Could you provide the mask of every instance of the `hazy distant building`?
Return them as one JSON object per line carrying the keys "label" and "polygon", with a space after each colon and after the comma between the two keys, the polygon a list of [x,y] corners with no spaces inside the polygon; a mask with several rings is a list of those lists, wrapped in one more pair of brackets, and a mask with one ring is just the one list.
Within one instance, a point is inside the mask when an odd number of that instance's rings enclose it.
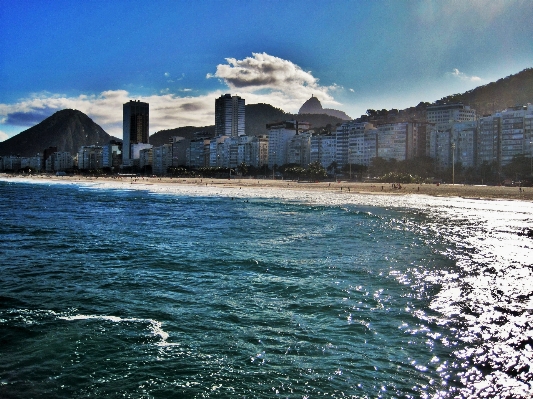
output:
{"label": "hazy distant building", "polygon": [[135,144],[149,144],[149,104],[144,102],[136,101],[131,101],[123,105],[123,150],[122,148],[123,164],[126,166],[131,166],[131,159],[133,159],[131,146]]}
{"label": "hazy distant building", "polygon": [[295,164],[299,165],[303,167],[307,167],[310,163],[311,139],[311,132],[300,132],[290,139],[288,143],[287,154],[287,164]]}
{"label": "hazy distant building", "polygon": [[215,100],[215,136],[219,137],[222,136],[226,136],[235,137],[245,135],[245,100],[238,96],[231,96],[231,94],[225,94]]}
{"label": "hazy distant building", "polygon": [[268,164],[268,136],[264,135],[259,136],[254,136],[249,144],[250,151],[249,155],[250,159],[245,163],[257,168],[260,168]]}
{"label": "hazy distant building", "polygon": [[46,170],[46,165],[45,163],[48,158],[54,153],[58,151],[57,147],[50,147],[46,149],[45,148],[43,152],[42,163],[42,169]]}
{"label": "hazy distant building", "polygon": [[219,136],[210,140],[209,145],[209,167],[224,167],[225,165],[229,165],[229,154],[224,151],[225,146],[224,144],[227,139],[229,139],[229,136]]}
{"label": "hazy distant building", "polygon": [[47,172],[60,171],[65,171],[73,168],[74,164],[74,161],[70,152],[55,152],[49,156],[46,160],[45,165],[45,169]]}
{"label": "hazy distant building", "polygon": [[168,171],[168,168],[172,166],[172,144],[165,144],[158,147],[153,147],[152,152],[152,170],[153,174],[160,176],[166,175]]}

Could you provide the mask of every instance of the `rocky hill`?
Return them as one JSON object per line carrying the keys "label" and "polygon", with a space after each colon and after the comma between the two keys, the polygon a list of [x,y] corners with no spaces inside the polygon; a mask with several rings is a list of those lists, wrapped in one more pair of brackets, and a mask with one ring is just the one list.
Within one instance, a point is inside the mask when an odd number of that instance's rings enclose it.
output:
{"label": "rocky hill", "polygon": [[86,145],[102,145],[107,143],[112,139],[116,139],[107,133],[89,117],[80,111],[71,109],[65,109],[55,113],[38,124],[1,143],[0,141],[0,156],[5,155],[19,155],[25,157],[34,156],[49,147],[57,147],[58,151],[66,151],[72,154],[77,153],[80,147]]}
{"label": "rocky hill", "polygon": [[338,110],[333,109],[323,108],[318,98],[313,96],[305,102],[300,109],[298,113],[299,115],[306,114],[323,114],[331,116],[338,118],[342,120],[351,120],[352,118],[348,116],[345,112]]}

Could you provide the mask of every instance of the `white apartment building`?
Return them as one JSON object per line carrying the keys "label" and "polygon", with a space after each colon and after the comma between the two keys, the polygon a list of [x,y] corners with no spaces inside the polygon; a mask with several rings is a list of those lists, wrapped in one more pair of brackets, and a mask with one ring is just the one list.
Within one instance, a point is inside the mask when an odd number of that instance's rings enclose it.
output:
{"label": "white apartment building", "polygon": [[464,122],[476,120],[476,112],[468,106],[465,106],[459,102],[454,104],[449,104],[428,106],[426,109],[426,120],[428,123],[439,124],[449,124],[453,122]]}
{"label": "white apartment building", "polygon": [[367,122],[361,122],[349,121],[336,128],[336,160],[338,168],[342,169],[345,165],[352,164],[362,164],[363,160],[368,158],[368,155],[364,153],[365,145],[365,133],[369,130],[373,129],[373,125]]}
{"label": "white apartment building", "polygon": [[323,167],[327,169],[333,162],[336,162],[336,135],[313,135],[310,140],[310,163],[319,162]]}
{"label": "white apartment building", "polygon": [[288,144],[287,153],[287,164],[296,164],[303,167],[307,167],[310,163],[311,137],[311,133],[307,132],[303,132],[297,134],[289,140]]}
{"label": "white apartment building", "polygon": [[520,155],[533,156],[533,105],[529,104],[526,106],[520,106],[509,108],[501,112],[501,151],[500,162],[502,166],[510,163],[515,155]]}
{"label": "white apartment building", "polygon": [[288,145],[290,140],[298,133],[303,133],[309,130],[310,124],[306,122],[300,122],[293,120],[291,121],[279,122],[266,125],[269,132],[268,151],[269,152],[268,161],[269,168],[273,168],[275,165],[280,166],[288,163]]}
{"label": "white apartment building", "polygon": [[407,151],[408,123],[392,123],[377,126],[377,156],[389,160],[394,159],[398,161],[406,161]]}
{"label": "white apartment building", "polygon": [[433,128],[429,134],[429,156],[433,158],[438,169],[444,169],[452,167],[452,165],[460,163],[465,167],[474,167],[476,163],[475,155],[476,153],[477,121],[470,121],[468,122],[455,122],[448,124],[448,128],[440,130]]}
{"label": "white apartment building", "polygon": [[[435,159],[437,169],[445,169],[451,167],[454,160],[458,162],[455,157],[458,153],[458,149],[462,147],[461,158],[468,164],[475,165],[476,141],[477,128],[476,119],[476,111],[460,103],[449,104],[430,106],[426,108],[426,121],[432,124],[427,135],[427,155]],[[472,140],[472,148],[470,154],[464,153],[470,145],[470,140]],[[458,138],[465,141],[459,144]]]}

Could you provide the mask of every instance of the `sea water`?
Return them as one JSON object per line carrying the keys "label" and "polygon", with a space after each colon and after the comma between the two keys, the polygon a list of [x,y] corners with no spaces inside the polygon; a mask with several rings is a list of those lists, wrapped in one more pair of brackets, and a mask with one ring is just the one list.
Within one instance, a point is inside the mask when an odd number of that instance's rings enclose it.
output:
{"label": "sea water", "polygon": [[80,397],[183,398],[293,398],[340,397],[367,398],[530,397],[533,393],[533,299],[532,239],[522,232],[533,225],[533,205],[529,202],[430,197],[419,195],[391,196],[203,186],[114,185],[107,183],[55,183],[5,179],[0,182],[0,398]]}

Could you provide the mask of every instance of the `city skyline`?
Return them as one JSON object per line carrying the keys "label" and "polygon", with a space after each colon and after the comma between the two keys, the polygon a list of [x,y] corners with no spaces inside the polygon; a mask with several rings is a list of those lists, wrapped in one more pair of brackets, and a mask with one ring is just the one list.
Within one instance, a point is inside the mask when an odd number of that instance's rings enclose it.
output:
{"label": "city skyline", "polygon": [[52,4],[35,1],[11,3],[0,0],[0,54],[4,55],[0,61],[0,141],[20,133],[61,109],[74,108],[85,113],[112,135],[122,137],[122,104],[134,99],[150,103],[150,135],[159,130],[189,125],[200,126],[214,125],[214,100],[226,93],[241,96],[249,104],[263,102],[293,113],[313,94],[325,107],[340,109],[355,119],[369,108],[405,108],[423,101],[431,102],[450,94],[466,91],[518,72],[532,66],[533,52],[531,46],[533,9],[527,1],[417,2],[317,2],[310,8],[308,2],[292,1],[286,3],[249,1],[244,3],[206,2],[192,3],[159,1],[149,9],[142,2],[90,3],[59,1]]}

